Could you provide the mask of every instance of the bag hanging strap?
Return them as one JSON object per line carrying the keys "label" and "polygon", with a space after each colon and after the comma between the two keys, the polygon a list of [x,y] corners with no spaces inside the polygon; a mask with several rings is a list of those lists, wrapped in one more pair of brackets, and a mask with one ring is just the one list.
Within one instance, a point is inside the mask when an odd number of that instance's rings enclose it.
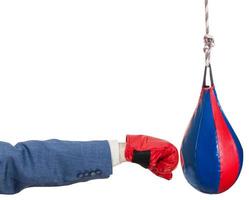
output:
{"label": "bag hanging strap", "polygon": [[204,73],[203,82],[203,86],[201,87],[209,87],[206,82],[207,71],[209,73],[210,83],[211,86],[214,86],[214,84],[212,72],[211,65],[207,66],[205,66]]}
{"label": "bag hanging strap", "polygon": [[214,47],[214,39],[209,33],[209,15],[208,4],[208,0],[205,0],[205,33],[206,31],[204,38],[204,46],[203,50],[205,54],[205,66],[203,82],[203,87],[208,87],[207,82],[206,84],[207,69],[209,73],[210,82],[211,86],[214,86],[212,72],[210,61],[210,58],[211,48]]}

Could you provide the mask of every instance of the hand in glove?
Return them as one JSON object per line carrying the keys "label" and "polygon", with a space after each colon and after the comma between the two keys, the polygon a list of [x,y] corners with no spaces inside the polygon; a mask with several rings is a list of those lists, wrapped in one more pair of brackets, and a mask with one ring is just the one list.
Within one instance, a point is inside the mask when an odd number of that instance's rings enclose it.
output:
{"label": "hand in glove", "polygon": [[148,136],[142,135],[127,135],[126,137],[125,156],[126,160],[132,162],[139,164],[145,168],[147,168],[155,174],[159,176],[168,180],[172,178],[172,172],[176,167],[178,163],[178,152],[175,146],[168,142],[164,140]]}

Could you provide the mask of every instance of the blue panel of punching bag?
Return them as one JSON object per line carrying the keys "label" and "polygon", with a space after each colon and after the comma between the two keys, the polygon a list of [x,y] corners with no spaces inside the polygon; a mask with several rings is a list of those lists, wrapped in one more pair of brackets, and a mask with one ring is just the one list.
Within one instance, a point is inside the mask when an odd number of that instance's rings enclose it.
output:
{"label": "blue panel of punching bag", "polygon": [[[181,159],[183,172],[188,182],[194,187],[200,191],[207,193],[220,193],[225,191],[233,185],[239,176],[242,167],[243,159],[243,149],[233,129],[227,119],[218,101],[213,81],[211,66],[210,65],[205,67],[203,85],[198,104],[183,139],[181,149]],[[206,80],[207,70],[209,71],[211,86],[206,86]]]}

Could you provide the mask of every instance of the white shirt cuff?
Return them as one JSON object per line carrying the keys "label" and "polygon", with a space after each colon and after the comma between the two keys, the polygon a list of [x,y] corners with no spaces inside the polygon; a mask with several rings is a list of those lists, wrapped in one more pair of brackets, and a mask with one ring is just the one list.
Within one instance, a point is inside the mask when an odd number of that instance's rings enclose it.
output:
{"label": "white shirt cuff", "polygon": [[118,165],[120,163],[119,154],[119,144],[117,140],[108,140],[109,145],[111,153],[112,162],[112,166]]}

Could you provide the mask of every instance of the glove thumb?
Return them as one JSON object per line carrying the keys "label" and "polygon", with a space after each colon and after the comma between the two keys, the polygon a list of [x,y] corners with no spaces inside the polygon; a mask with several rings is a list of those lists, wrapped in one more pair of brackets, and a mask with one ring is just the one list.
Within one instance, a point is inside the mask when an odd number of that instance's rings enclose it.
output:
{"label": "glove thumb", "polygon": [[169,147],[164,148],[160,153],[162,153],[161,154],[157,160],[156,163],[151,166],[150,170],[156,175],[169,180],[173,177],[172,172],[176,167],[178,163],[179,159],[178,156],[178,152],[176,148],[172,145]]}

